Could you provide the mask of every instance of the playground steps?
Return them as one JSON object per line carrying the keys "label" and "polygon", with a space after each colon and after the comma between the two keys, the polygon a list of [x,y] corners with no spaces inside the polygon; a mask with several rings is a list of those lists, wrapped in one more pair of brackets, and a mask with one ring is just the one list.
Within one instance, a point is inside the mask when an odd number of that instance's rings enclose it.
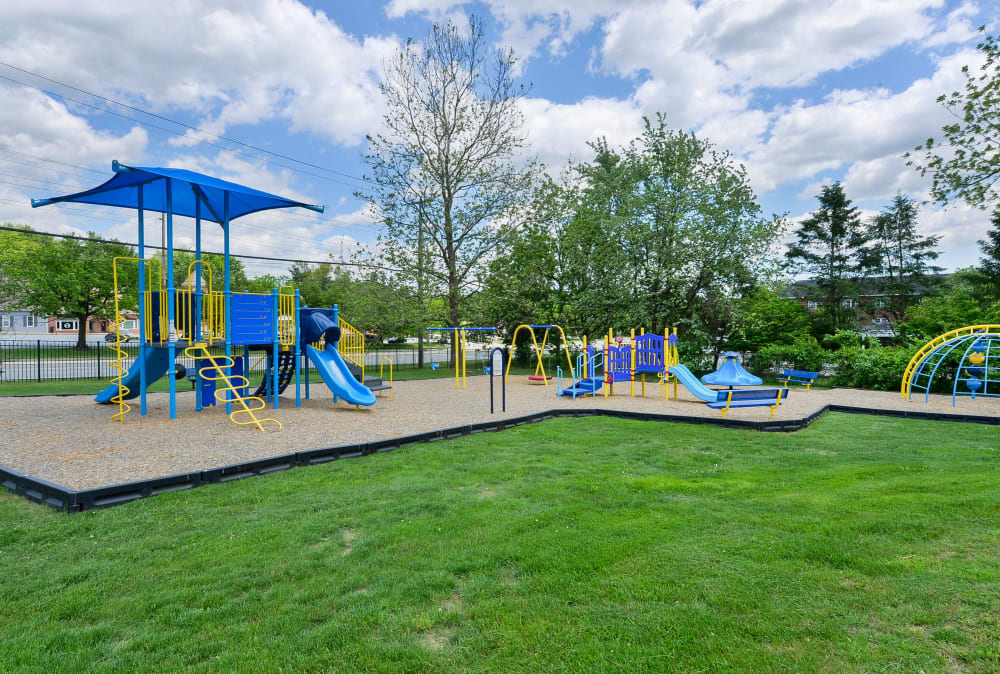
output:
{"label": "playground steps", "polygon": [[560,396],[571,396],[578,395],[595,394],[602,389],[604,382],[603,377],[591,377],[580,380],[573,386],[568,387],[558,394]]}
{"label": "playground steps", "polygon": [[362,371],[356,364],[349,360],[345,360],[348,368],[357,381],[361,383],[371,391],[376,392],[386,390],[390,390],[392,387],[384,383],[380,377],[365,376],[362,380]]}

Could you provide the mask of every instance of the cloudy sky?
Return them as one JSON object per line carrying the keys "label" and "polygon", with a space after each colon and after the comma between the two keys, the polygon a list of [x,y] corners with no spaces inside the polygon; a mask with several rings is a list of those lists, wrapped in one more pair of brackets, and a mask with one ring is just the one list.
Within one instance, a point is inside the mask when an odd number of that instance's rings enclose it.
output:
{"label": "cloudy sky", "polygon": [[[588,142],[600,137],[622,145],[639,133],[642,117],[664,112],[673,126],[694,130],[745,162],[765,210],[800,217],[814,208],[822,184],[842,179],[851,198],[868,213],[879,210],[899,191],[921,199],[928,186],[900,156],[930,135],[937,137],[950,116],[934,99],[962,86],[961,66],[979,64],[975,47],[978,25],[995,28],[997,2],[926,0],[411,0],[362,3],[267,0],[108,3],[89,0],[47,0],[43,4],[0,0],[0,96],[0,219],[58,232],[95,232],[135,241],[134,213],[76,205],[30,209],[29,199],[77,191],[110,178],[110,163],[190,168],[328,207],[323,216],[307,212],[257,215],[238,222],[232,252],[309,259],[350,253],[358,243],[372,242],[378,230],[353,192],[363,187],[365,134],[377,129],[382,111],[378,85],[383,63],[409,36],[419,40],[435,19],[463,21],[470,12],[486,18],[493,41],[513,47],[519,58],[519,76],[532,88],[522,108],[533,151],[554,171],[570,159],[588,159]],[[943,264],[950,268],[975,264],[988,216],[959,204],[944,210],[928,206],[920,214],[921,230],[942,236]],[[193,244],[193,227],[179,222],[177,245]],[[282,273],[284,263],[253,264],[252,271]],[[159,222],[147,223],[149,238],[159,238]],[[205,247],[221,245],[212,231]]]}

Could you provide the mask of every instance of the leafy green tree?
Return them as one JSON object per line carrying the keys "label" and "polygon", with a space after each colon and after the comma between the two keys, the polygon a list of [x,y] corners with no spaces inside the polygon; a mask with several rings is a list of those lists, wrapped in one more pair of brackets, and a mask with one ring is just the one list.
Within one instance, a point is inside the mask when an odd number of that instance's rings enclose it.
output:
{"label": "leafy green tree", "polygon": [[979,268],[989,284],[991,294],[995,299],[1000,299],[1000,207],[993,212],[991,220],[991,226],[987,233],[987,238],[978,242],[982,256]]}
{"label": "leafy green tree", "polygon": [[[195,254],[181,251],[175,251],[173,256],[174,264],[174,283],[176,288],[187,288],[190,273],[190,282],[193,286],[196,275],[196,268],[191,266],[195,260]],[[224,291],[224,274],[225,268],[223,255],[206,254],[202,256],[203,262],[211,268],[212,290],[220,292]],[[247,291],[249,284],[243,262],[237,258],[230,256],[230,282],[232,291]],[[202,264],[202,285],[204,290],[208,290],[208,276]],[[162,253],[156,256],[162,258]]]}
{"label": "leafy green tree", "polygon": [[290,283],[300,291],[300,297],[303,305],[313,307],[329,307],[334,304],[333,291],[333,280],[331,276],[331,266],[322,264],[294,263],[290,269]]}
{"label": "leafy green tree", "polygon": [[741,320],[738,328],[730,339],[729,346],[735,350],[756,352],[771,344],[790,344],[809,334],[810,318],[808,313],[801,303],[794,300],[782,298],[778,293],[766,288],[760,288],[741,299],[740,308]]}
{"label": "leafy green tree", "polygon": [[904,315],[906,309],[916,297],[926,294],[938,281],[932,274],[940,272],[943,268],[930,264],[940,256],[936,248],[940,238],[936,236],[922,237],[917,234],[917,204],[912,198],[898,194],[887,207],[869,221],[867,227],[868,244],[862,251],[862,265],[884,296],[884,305],[879,309],[897,321]]}
{"label": "leafy green tree", "polygon": [[904,323],[900,325],[900,332],[906,336],[922,339],[928,339],[963,326],[988,323],[1000,323],[1000,302],[996,302],[989,294],[983,292],[985,280],[980,271],[974,267],[957,271],[948,278],[938,292],[923,298],[907,310]]}
{"label": "leafy green tree", "polygon": [[[77,319],[79,326],[76,348],[86,349],[87,319],[91,317],[114,318],[115,287],[113,263],[115,257],[135,257],[134,248],[117,242],[103,239],[95,233],[89,233],[89,241],[57,239],[5,231],[0,233],[0,296],[7,298],[12,308]],[[137,264],[129,262],[119,265],[118,283],[120,294],[120,309],[133,309],[137,307]]]}
{"label": "leafy green tree", "polygon": [[980,27],[983,38],[976,47],[985,59],[977,74],[971,73],[968,64],[961,69],[966,80],[963,91],[955,91],[948,95],[941,95],[937,100],[957,119],[954,123],[941,127],[945,143],[939,143],[931,137],[912,151],[923,154],[922,161],[907,153],[908,163],[923,176],[931,175],[931,199],[944,205],[958,198],[977,208],[988,208],[998,202],[997,183],[1000,177],[1000,47],[997,37],[985,33],[985,27]]}
{"label": "leafy green tree", "polygon": [[420,46],[410,42],[387,63],[380,87],[387,103],[382,132],[368,137],[367,161],[372,173],[372,188],[360,195],[376,207],[385,225],[379,239],[386,265],[400,270],[396,282],[417,285],[422,304],[437,294],[446,300],[446,324],[457,327],[466,316],[469,298],[479,290],[479,283],[506,224],[519,205],[525,202],[535,171],[520,158],[526,143],[519,103],[524,91],[513,84],[514,59],[510,51],[490,49],[482,20],[472,19],[466,32],[451,23],[435,24]]}
{"label": "leafy green tree", "polygon": [[831,332],[852,326],[858,294],[856,281],[863,271],[862,263],[863,249],[868,240],[857,210],[847,196],[841,183],[837,182],[822,188],[818,197],[820,207],[795,230],[796,239],[790,246],[785,256],[797,271],[807,273],[815,280],[816,287],[807,294],[808,299],[819,302]]}

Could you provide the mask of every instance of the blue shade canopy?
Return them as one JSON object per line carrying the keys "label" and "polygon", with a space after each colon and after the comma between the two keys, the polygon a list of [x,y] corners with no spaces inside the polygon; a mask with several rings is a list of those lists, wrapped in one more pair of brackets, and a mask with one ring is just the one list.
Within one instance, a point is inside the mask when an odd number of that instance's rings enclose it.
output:
{"label": "blue shade canopy", "polygon": [[86,203],[104,206],[138,209],[138,186],[143,184],[143,209],[167,213],[167,179],[171,180],[172,214],[196,218],[196,203],[201,202],[200,214],[202,218],[222,223],[225,217],[224,194],[230,193],[229,216],[230,220],[260,211],[292,207],[299,207],[322,213],[324,207],[296,201],[188,170],[167,168],[129,167],[114,160],[111,165],[115,175],[100,186],[79,193],[46,199],[32,200],[32,208],[57,203]]}

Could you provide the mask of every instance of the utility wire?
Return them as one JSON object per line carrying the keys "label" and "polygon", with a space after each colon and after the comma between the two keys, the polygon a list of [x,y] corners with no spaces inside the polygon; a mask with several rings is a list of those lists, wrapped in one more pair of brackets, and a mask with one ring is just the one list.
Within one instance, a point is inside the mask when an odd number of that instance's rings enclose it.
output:
{"label": "utility wire", "polygon": [[[366,263],[361,263],[309,260],[290,258],[258,256],[245,254],[238,254],[230,253],[231,257],[264,261],[287,262],[309,264],[326,264],[334,266],[345,266],[377,269],[392,272],[398,272],[402,270],[384,266]],[[138,244],[92,237],[27,230],[20,228],[0,225],[0,231],[9,231],[22,234],[92,242],[108,245],[120,245],[138,248]],[[173,247],[175,252],[197,253],[195,250],[183,248]],[[167,250],[163,247],[149,244],[145,244],[145,248],[160,250]],[[211,255],[222,256],[222,253],[207,251],[202,251],[202,255]]]}
{"label": "utility wire", "polygon": [[[341,176],[362,184],[370,182],[366,179],[298,159],[213,133],[188,124],[129,105],[45,76],[0,61],[1,65],[79,92],[110,103],[225,141],[303,165]],[[16,84],[37,90],[48,95],[60,98],[168,133],[176,136],[185,137],[186,133],[166,128],[140,119],[117,113],[105,107],[100,107],[63,94],[45,89],[1,74],[0,78]],[[224,150],[230,151],[308,175],[350,187],[359,186],[276,162],[263,157],[225,146],[203,139],[197,139],[197,143],[205,143]]]}
{"label": "utility wire", "polygon": [[363,182],[367,182],[363,177],[359,177],[319,165],[296,159],[290,156],[268,150],[228,137],[213,133],[195,126],[166,117],[74,86],[10,64],[0,61],[1,65],[38,78],[94,97],[146,115],[196,131],[203,134],[207,135],[290,161],[345,177]]}

